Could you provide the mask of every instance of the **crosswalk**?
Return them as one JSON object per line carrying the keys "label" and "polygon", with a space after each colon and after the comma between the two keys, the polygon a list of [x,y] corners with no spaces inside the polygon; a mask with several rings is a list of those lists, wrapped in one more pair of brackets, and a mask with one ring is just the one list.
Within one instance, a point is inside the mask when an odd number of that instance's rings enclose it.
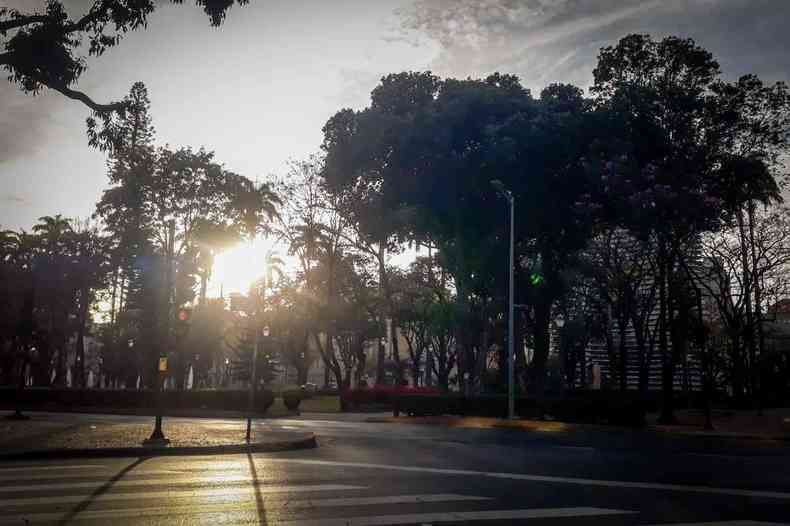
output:
{"label": "crosswalk", "polygon": [[[189,470],[144,468],[136,465],[75,464],[56,466],[0,466],[0,525],[91,524],[133,525],[142,524],[257,524],[291,526],[373,526],[422,525],[471,523],[519,524],[539,520],[548,521],[552,524],[568,524],[579,518],[589,523],[646,524],[638,509],[581,506],[553,507],[546,506],[513,508],[492,495],[476,495],[457,492],[398,492],[394,495],[386,488],[362,482],[326,481],[264,481],[242,461],[233,469],[221,466]],[[783,526],[778,523],[738,520],[720,522],[670,523],[661,526]]]}

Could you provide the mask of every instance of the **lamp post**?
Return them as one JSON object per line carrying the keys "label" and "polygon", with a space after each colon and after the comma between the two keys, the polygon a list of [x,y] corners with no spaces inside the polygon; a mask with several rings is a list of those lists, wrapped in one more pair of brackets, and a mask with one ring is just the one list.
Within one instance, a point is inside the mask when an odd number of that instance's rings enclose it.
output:
{"label": "lamp post", "polygon": [[558,330],[557,336],[558,340],[558,344],[557,346],[560,364],[560,389],[563,394],[566,379],[565,374],[565,358],[562,346],[562,329],[565,324],[565,320],[564,315],[560,314],[555,318],[554,323]]}
{"label": "lamp post", "polygon": [[509,244],[509,290],[508,313],[508,419],[515,419],[514,394],[514,281],[514,196],[504,185],[500,180],[492,180],[491,184],[500,196],[505,198],[509,204],[510,221]]}

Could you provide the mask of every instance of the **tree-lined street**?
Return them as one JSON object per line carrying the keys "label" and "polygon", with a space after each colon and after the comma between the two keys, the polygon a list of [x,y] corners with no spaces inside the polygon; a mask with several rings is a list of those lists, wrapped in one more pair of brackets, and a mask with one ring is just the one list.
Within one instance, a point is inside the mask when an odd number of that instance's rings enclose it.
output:
{"label": "tree-lined street", "polygon": [[[774,526],[790,521],[790,111],[789,66],[763,53],[739,63],[742,46],[785,50],[779,38],[763,34],[784,11],[766,1],[398,0],[382,22],[379,2],[267,2],[251,0],[8,0],[0,10],[0,143],[0,410],[0,519],[2,524],[261,524],[359,526],[459,524]],[[737,36],[759,26],[760,37],[720,43],[702,36],[700,10],[737,20]],[[78,126],[50,109],[68,101],[85,112]],[[65,143],[94,165],[64,162],[52,138]],[[402,60],[407,48],[430,50],[433,59]],[[46,157],[46,186],[25,179],[41,170]],[[370,63],[359,71],[352,55]],[[669,12],[672,25],[654,23]],[[383,48],[399,51],[385,61]]]}

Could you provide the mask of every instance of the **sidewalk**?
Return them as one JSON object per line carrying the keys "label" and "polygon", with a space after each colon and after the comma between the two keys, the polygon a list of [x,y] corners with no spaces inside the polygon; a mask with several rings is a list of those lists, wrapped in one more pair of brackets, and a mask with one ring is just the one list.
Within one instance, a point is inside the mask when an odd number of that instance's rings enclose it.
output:
{"label": "sidewalk", "polygon": [[24,421],[15,421],[2,418],[0,424],[0,460],[16,458],[112,456],[170,454],[208,454],[242,452],[247,450],[262,451],[275,451],[316,447],[315,437],[312,433],[275,430],[254,433],[251,445],[245,442],[246,423],[242,420],[238,422],[207,426],[194,423],[164,420],[163,430],[170,443],[167,447],[152,447],[142,446],[142,442],[151,435],[154,421],[143,423],[98,423],[51,421],[35,418]]}

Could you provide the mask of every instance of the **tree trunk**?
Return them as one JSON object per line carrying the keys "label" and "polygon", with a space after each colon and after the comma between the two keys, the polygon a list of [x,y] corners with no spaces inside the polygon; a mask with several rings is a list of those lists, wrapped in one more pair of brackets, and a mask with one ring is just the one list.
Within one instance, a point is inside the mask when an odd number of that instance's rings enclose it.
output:
{"label": "tree trunk", "polygon": [[736,215],[740,240],[743,288],[743,292],[745,296],[746,328],[745,334],[746,344],[746,348],[748,352],[747,377],[748,393],[753,403],[755,394],[754,383],[754,374],[757,350],[754,335],[754,322],[752,298],[753,278],[753,273],[749,263],[749,244],[747,239],[746,228],[743,210],[739,209]]}
{"label": "tree trunk", "polygon": [[111,303],[110,322],[110,326],[114,328],[116,321],[116,297],[118,285],[119,270],[117,266],[113,269],[112,282]]}
{"label": "tree trunk", "polygon": [[376,385],[383,385],[385,380],[385,373],[384,366],[386,359],[386,351],[384,343],[384,338],[380,337],[377,340],[377,353],[376,376]]}
{"label": "tree trunk", "polygon": [[550,334],[551,302],[546,300],[546,298],[540,298],[535,305],[535,325],[533,331],[534,344],[533,369],[533,392],[538,399],[542,400],[545,391],[546,365],[550,347]]}
{"label": "tree trunk", "polygon": [[[381,300],[381,310],[379,313],[379,321],[380,329],[386,333],[387,305],[389,299],[385,299],[386,289],[385,244],[381,239],[378,248],[377,258],[379,278],[378,288],[379,296]],[[386,360],[386,348],[382,337],[378,337],[378,351],[376,369],[376,384],[384,384],[385,374],[384,364]]]}
{"label": "tree trunk", "polygon": [[758,261],[756,249],[754,225],[755,221],[755,204],[752,200],[748,205],[749,225],[749,239],[750,251],[753,274],[753,282],[755,305],[755,311],[757,334],[757,349],[756,360],[753,366],[754,370],[753,379],[754,389],[758,407],[758,414],[762,415],[763,404],[762,381],[763,361],[765,345],[765,337],[763,324],[762,301],[762,286],[760,278],[758,274]]}
{"label": "tree trunk", "polygon": [[433,370],[435,366],[434,357],[433,352],[429,349],[425,349],[426,357],[426,363],[425,372],[424,385],[431,388],[434,384],[433,379]]}
{"label": "tree trunk", "polygon": [[207,270],[200,273],[200,284],[199,301],[199,305],[204,306],[206,302],[208,275]]}
{"label": "tree trunk", "polygon": [[628,318],[621,314],[618,318],[618,335],[619,339],[618,344],[618,373],[619,389],[624,392],[628,387],[628,380],[627,376],[628,368],[627,330]]}
{"label": "tree trunk", "polygon": [[88,289],[81,290],[79,321],[76,343],[76,375],[75,382],[78,387],[85,388],[85,349],[84,340],[90,303],[88,298],[90,294]]}
{"label": "tree trunk", "polygon": [[673,405],[673,372],[672,359],[670,355],[669,344],[667,336],[668,322],[667,266],[666,243],[662,241],[659,248],[659,321],[659,347],[662,363],[662,406],[659,421],[664,424],[673,424],[675,420]]}

